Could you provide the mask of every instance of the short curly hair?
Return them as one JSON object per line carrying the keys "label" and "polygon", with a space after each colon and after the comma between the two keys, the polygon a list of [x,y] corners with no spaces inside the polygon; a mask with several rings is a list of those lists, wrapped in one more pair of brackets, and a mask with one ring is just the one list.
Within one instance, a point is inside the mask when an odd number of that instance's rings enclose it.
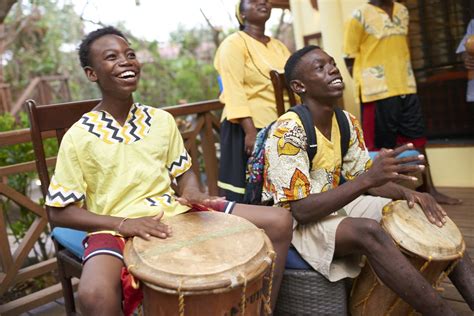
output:
{"label": "short curly hair", "polygon": [[84,37],[79,46],[78,52],[81,66],[83,68],[90,65],[89,52],[90,54],[90,48],[93,42],[99,38],[106,35],[116,35],[120,37],[129,42],[123,33],[117,29],[111,26],[107,26],[96,30],[91,32]]}
{"label": "short curly hair", "polygon": [[285,76],[285,80],[289,86],[292,80],[298,79],[297,77],[297,73],[296,69],[302,57],[308,53],[309,52],[316,49],[322,49],[318,46],[314,45],[309,45],[297,51],[290,56],[287,61],[284,67]]}

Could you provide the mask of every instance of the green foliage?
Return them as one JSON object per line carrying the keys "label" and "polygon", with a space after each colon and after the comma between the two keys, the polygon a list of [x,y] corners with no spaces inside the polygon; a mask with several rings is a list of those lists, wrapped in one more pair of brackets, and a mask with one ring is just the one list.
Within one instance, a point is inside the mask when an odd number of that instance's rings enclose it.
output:
{"label": "green foliage", "polygon": [[[17,205],[8,199],[0,199],[0,204],[2,208],[9,227],[16,241],[21,240],[24,236],[36,217],[33,213],[26,208]],[[35,160],[32,143],[26,143],[0,147],[0,166],[6,166]],[[31,194],[31,184],[36,177],[36,173],[31,172],[9,175],[7,179],[9,187],[27,196]],[[21,113],[17,121],[11,114],[7,113],[0,116],[0,132],[14,130],[29,127],[29,121],[25,113]],[[45,140],[45,152],[47,156],[53,156],[57,151],[57,143],[52,139]],[[39,239],[38,243],[41,253],[37,255],[39,260],[47,257],[47,253],[45,247],[45,242]],[[49,235],[49,230],[45,232]]]}

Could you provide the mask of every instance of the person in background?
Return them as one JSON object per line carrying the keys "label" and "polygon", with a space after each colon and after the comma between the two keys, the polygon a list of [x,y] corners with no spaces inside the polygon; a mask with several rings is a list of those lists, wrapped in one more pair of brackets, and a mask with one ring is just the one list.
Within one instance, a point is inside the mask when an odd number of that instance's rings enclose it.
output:
{"label": "person in background", "polygon": [[271,14],[271,3],[267,0],[240,0],[236,5],[236,14],[241,30],[227,37],[220,45],[216,53],[214,65],[221,78],[223,89],[220,99],[225,105],[222,117],[221,132],[221,153],[218,185],[223,195],[229,200],[240,202],[243,201],[245,186],[245,169],[248,158],[252,152],[254,145],[257,131],[277,119],[277,112],[273,88],[269,74],[271,70],[283,71],[284,65],[290,53],[286,46],[280,41],[265,34],[265,25]]}
{"label": "person in background", "polygon": [[[466,50],[465,46],[467,41],[470,36],[474,36],[474,1],[471,1],[470,8],[471,15],[471,19],[467,27],[466,33],[461,41],[458,46],[456,53],[461,54],[464,62],[465,67],[470,73],[474,73],[474,54],[469,54]],[[466,99],[467,102],[474,102],[474,75],[467,79],[469,79],[467,84]]]}
{"label": "person in background", "polygon": [[[411,65],[408,41],[409,12],[405,6],[392,0],[371,0],[355,10],[345,27],[344,42],[344,51],[346,65],[355,82],[356,95],[361,101],[361,107],[363,128],[365,132],[364,136],[369,150],[377,150],[383,148],[393,148],[410,142],[426,156],[425,146],[426,142],[424,123],[419,99],[417,94],[415,77]],[[429,169],[428,160],[427,167],[423,175],[423,185],[419,190],[431,194],[440,204],[460,204],[461,200],[450,197],[438,192],[434,186]]]}

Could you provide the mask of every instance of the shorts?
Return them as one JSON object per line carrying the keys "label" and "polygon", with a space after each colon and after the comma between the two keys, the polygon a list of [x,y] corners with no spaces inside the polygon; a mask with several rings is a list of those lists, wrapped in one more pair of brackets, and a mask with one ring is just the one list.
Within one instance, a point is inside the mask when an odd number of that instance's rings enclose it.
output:
{"label": "shorts", "polygon": [[381,148],[392,148],[410,142],[414,143],[415,147],[424,147],[426,143],[424,122],[419,98],[415,93],[406,95],[396,96],[362,104],[362,121],[364,133],[364,139],[369,150],[377,150]]}
{"label": "shorts", "polygon": [[[97,233],[88,235],[84,240],[83,243],[85,249],[83,259],[83,264],[86,264],[89,259],[98,255],[111,255],[123,261],[123,250],[125,245],[126,239],[120,236],[116,236],[109,233]],[[133,277],[125,266],[123,266],[121,272],[122,298],[123,306],[122,304],[123,311],[125,316],[131,315],[141,302],[143,298],[143,294],[140,288],[137,288],[136,283]]]}
{"label": "shorts", "polygon": [[360,196],[348,204],[336,214],[328,216],[318,222],[304,225],[298,225],[294,220],[294,227],[292,243],[304,260],[330,281],[334,282],[347,277],[354,278],[360,273],[361,255],[355,255],[334,259],[335,244],[335,240],[337,228],[341,221],[347,217],[368,218],[380,221],[382,217],[382,208],[392,200],[380,197],[368,196]]}

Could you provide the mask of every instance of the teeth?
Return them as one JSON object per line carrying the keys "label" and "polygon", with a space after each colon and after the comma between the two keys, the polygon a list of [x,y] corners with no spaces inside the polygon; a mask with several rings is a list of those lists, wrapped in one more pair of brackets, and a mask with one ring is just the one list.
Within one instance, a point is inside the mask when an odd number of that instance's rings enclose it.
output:
{"label": "teeth", "polygon": [[121,78],[125,78],[124,77],[130,76],[134,77],[135,75],[136,74],[132,71],[126,71],[122,73],[117,77]]}
{"label": "teeth", "polygon": [[334,79],[334,80],[329,83],[332,84],[341,84],[342,82],[342,80],[340,79]]}

